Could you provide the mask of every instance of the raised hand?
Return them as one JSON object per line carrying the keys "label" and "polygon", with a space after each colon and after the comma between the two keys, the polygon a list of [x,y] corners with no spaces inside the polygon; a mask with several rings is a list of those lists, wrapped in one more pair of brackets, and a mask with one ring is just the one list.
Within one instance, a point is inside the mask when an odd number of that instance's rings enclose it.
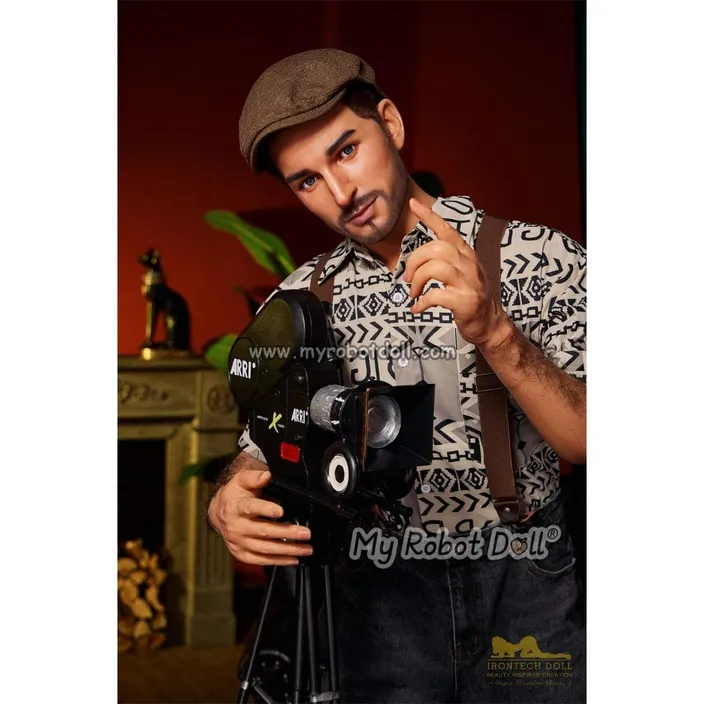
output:
{"label": "raised hand", "polygon": [[[413,252],[407,260],[404,280],[410,283],[410,298],[419,298],[410,309],[415,315],[433,306],[441,306],[451,311],[459,332],[464,339],[479,346],[493,342],[502,330],[506,329],[507,316],[501,307],[500,302],[489,295],[484,272],[475,252],[455,229],[431,209],[412,198],[409,203],[411,209],[425,225],[435,233],[437,239],[423,245]],[[446,288],[433,288],[421,296],[426,284],[432,279],[442,282]]]}

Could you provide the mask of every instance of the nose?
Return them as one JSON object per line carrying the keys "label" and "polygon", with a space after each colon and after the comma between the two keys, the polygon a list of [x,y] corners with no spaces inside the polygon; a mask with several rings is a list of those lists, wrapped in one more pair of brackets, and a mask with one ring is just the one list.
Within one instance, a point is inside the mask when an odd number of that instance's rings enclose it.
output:
{"label": "nose", "polygon": [[357,190],[355,185],[350,181],[339,176],[328,178],[328,186],[333,197],[340,208],[345,209],[351,205],[354,199]]}

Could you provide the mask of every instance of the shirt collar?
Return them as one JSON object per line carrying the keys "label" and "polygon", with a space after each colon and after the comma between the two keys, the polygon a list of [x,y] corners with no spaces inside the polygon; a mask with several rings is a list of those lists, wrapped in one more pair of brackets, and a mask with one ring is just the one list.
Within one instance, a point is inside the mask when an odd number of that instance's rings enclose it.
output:
{"label": "shirt collar", "polygon": [[[432,210],[462,231],[469,233],[473,232],[477,216],[477,212],[469,196],[456,196],[446,198],[442,197],[437,199],[433,205]],[[349,238],[344,238],[335,248],[323,269],[320,275],[318,283],[322,286],[323,281],[343,266],[349,257],[355,257],[366,260],[371,263],[375,262],[375,258],[367,248]],[[423,222],[419,221],[411,232],[404,237],[401,244],[401,256],[406,258],[413,250],[438,237]]]}

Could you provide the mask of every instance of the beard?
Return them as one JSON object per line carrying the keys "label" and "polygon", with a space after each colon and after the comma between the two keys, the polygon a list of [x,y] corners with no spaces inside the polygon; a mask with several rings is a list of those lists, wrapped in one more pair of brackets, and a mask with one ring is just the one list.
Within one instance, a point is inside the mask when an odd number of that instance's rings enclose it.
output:
{"label": "beard", "polygon": [[[362,245],[376,244],[386,238],[395,228],[403,211],[408,190],[409,177],[398,152],[393,148],[394,170],[393,185],[389,192],[378,190],[372,191],[356,199],[341,213],[338,222],[331,228],[336,232],[344,237],[348,237]],[[362,226],[371,231],[367,234],[361,234],[350,231],[347,225],[354,214],[361,211],[375,199],[386,203],[388,216],[384,222],[369,222]]]}

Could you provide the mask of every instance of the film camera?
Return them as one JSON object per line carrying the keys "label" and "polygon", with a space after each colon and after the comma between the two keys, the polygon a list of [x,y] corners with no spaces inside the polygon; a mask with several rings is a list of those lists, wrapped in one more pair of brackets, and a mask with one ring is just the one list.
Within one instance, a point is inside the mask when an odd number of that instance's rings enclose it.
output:
{"label": "film camera", "polygon": [[[345,534],[356,525],[394,530],[404,527],[411,509],[399,502],[413,487],[416,467],[431,463],[434,398],[434,385],[393,386],[373,379],[354,387],[342,386],[341,365],[322,304],[312,292],[301,290],[277,292],[234,343],[228,359],[228,383],[238,406],[249,411],[250,435],[264,455],[273,477],[267,492],[280,499],[286,513],[283,519],[310,525],[314,552],[344,547]],[[333,515],[345,520],[334,522]],[[335,527],[344,529],[335,534]]]}
{"label": "film camera", "polygon": [[[373,378],[354,387],[342,384],[342,362],[330,328],[323,303],[310,290],[276,292],[236,340],[228,357],[228,384],[236,403],[248,412],[250,436],[263,453],[273,477],[263,493],[279,501],[285,512],[281,520],[309,526],[314,555],[300,559],[296,579],[297,622],[295,671],[293,675],[293,702],[303,701],[304,631],[307,631],[310,702],[334,697],[337,686],[329,566],[335,562],[346,563],[348,540],[354,527],[379,528],[386,532],[399,532],[408,524],[412,509],[401,501],[413,489],[416,467],[431,464],[435,386],[423,383],[411,386],[393,386]],[[320,674],[314,642],[313,605],[310,565],[323,566],[327,618],[330,691],[320,695]],[[252,649],[243,674],[239,701],[244,702],[250,688],[265,702],[271,701],[261,675],[253,676],[255,668],[272,670],[272,664],[259,658],[259,642],[278,567],[272,570]]]}

